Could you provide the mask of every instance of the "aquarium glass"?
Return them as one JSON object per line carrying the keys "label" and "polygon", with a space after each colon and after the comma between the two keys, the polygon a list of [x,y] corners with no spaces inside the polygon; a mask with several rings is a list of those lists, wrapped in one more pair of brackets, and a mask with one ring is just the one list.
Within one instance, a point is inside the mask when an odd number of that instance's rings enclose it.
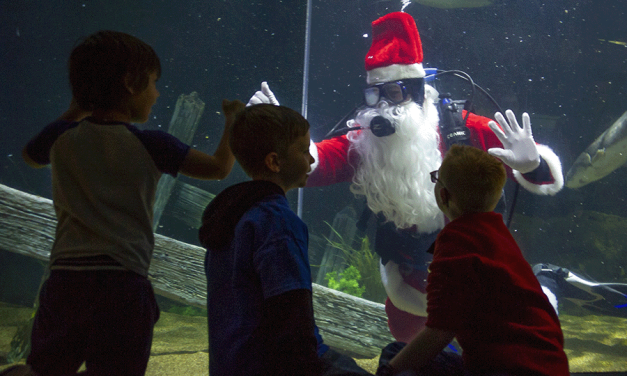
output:
{"label": "aquarium glass", "polygon": [[[162,1],[69,1],[17,0],[0,2],[0,322],[0,368],[16,358],[15,342],[27,343],[27,330],[39,287],[47,269],[46,254],[54,238],[51,198],[50,168],[30,169],[21,157],[23,145],[66,110],[72,98],[68,82],[67,61],[71,49],[80,38],[102,29],[127,32],[149,43],[161,58],[162,74],[156,86],[161,94],[147,122],[138,128],[167,131],[180,96],[193,94],[205,104],[198,126],[189,143],[195,148],[212,155],[223,131],[222,99],[247,101],[266,80],[281,104],[302,112],[310,122],[312,140],[319,143],[338,122],[362,102],[367,79],[363,61],[372,41],[371,22],[388,13],[403,10],[415,18],[422,42],[425,68],[462,71],[457,75],[441,75],[428,83],[455,100],[471,100],[475,113],[493,118],[495,111],[512,109],[520,121],[523,112],[529,113],[535,142],[550,147],[560,159],[566,185],[555,195],[534,194],[510,179],[506,186],[504,218],[530,265],[542,264],[564,292],[558,307],[571,372],[627,372],[627,204],[625,196],[627,151],[627,105],[627,5],[621,0],[594,1],[484,0],[356,0]],[[380,282],[378,256],[373,252],[374,236],[373,222],[363,231],[355,228],[366,205],[363,198],[352,194],[350,181],[325,187],[294,190],[287,195],[295,212],[299,206],[309,230],[309,250],[314,282],[374,302],[380,311],[386,295]],[[163,315],[156,328],[149,374],[158,374],[159,368],[198,364],[198,370],[189,369],[187,374],[207,373],[206,323],[202,292],[181,296],[156,290]],[[206,201],[227,187],[249,179],[237,164],[230,175],[221,181],[202,181],[179,176],[163,206],[155,233],[198,248],[198,223]],[[196,275],[182,273],[170,276],[185,286],[203,286],[203,249],[193,248],[197,259],[187,261]],[[473,93],[471,83],[461,75],[468,75],[478,87]],[[23,193],[28,206],[15,204]],[[20,234],[16,228],[41,229]],[[167,251],[161,252],[159,261],[167,262]],[[584,174],[590,181],[578,182]]]}

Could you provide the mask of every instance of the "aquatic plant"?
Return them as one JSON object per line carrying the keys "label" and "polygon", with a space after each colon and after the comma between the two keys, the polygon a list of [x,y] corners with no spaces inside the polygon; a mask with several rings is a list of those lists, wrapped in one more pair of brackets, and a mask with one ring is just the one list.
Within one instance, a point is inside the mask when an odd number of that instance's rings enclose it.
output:
{"label": "aquatic plant", "polygon": [[325,237],[326,240],[330,246],[341,251],[347,268],[353,266],[359,273],[360,279],[360,283],[365,289],[361,297],[379,303],[383,303],[387,296],[381,280],[379,268],[379,256],[372,250],[368,236],[362,238],[358,238],[359,244],[359,249],[352,246],[352,239],[346,239],[336,230],[330,224],[325,222],[328,225],[335,236],[339,240],[335,241]]}
{"label": "aquatic plant", "polygon": [[325,277],[328,282],[328,287],[361,298],[365,290],[365,286],[360,286],[361,276],[359,272],[355,266],[351,265],[341,272],[328,272]]}

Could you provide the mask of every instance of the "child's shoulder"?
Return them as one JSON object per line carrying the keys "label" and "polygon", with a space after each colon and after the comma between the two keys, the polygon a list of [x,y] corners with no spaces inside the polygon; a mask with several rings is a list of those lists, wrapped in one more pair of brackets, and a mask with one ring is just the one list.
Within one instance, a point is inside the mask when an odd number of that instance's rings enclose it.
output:
{"label": "child's shoulder", "polygon": [[42,166],[50,164],[50,151],[52,146],[59,137],[67,131],[77,126],[80,123],[67,120],[59,119],[45,126],[34,138],[30,140],[24,148],[24,153],[28,158],[39,166]]}
{"label": "child's shoulder", "polygon": [[263,221],[278,217],[286,217],[297,216],[290,208],[289,203],[284,195],[278,193],[274,193],[263,197],[252,205],[249,211],[249,215]]}
{"label": "child's shoulder", "polygon": [[300,237],[308,230],[304,223],[291,208],[288,201],[284,195],[280,194],[272,194],[265,197],[254,204],[245,214],[242,218],[259,230],[267,234],[289,233],[296,237]]}
{"label": "child's shoulder", "polygon": [[77,121],[72,121],[63,119],[59,119],[52,122],[45,126],[41,132],[39,133],[38,137],[48,137],[55,136],[57,137],[62,134],[68,130],[77,126],[81,123]]}

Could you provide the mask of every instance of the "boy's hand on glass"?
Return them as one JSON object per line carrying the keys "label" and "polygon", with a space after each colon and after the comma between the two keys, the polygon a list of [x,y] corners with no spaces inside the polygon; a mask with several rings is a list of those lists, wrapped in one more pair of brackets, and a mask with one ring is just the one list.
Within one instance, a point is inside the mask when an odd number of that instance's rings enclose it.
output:
{"label": "boy's hand on glass", "polygon": [[244,102],[237,100],[230,101],[225,98],[222,102],[222,108],[224,115],[226,119],[226,124],[229,125],[233,123],[237,114],[245,108]]}

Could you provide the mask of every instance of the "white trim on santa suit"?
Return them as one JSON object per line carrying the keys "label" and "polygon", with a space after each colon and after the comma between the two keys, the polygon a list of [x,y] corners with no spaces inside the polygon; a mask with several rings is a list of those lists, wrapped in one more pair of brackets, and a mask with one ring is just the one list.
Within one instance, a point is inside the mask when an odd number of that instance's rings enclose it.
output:
{"label": "white trim on santa suit", "polygon": [[[418,78],[425,77],[425,72],[422,64],[423,56],[420,38],[415,22],[411,16],[402,12],[395,12],[384,16],[372,22],[373,34],[373,41],[365,59],[365,66],[367,74],[366,81],[370,85],[412,78]],[[414,288],[405,282],[396,262],[390,261],[385,266],[381,265],[380,270],[384,286],[388,295],[394,306],[403,311],[419,316],[426,316],[426,294]],[[513,174],[517,182],[531,192],[544,195],[553,195],[562,189],[564,183],[561,164],[556,154],[548,147],[544,145],[538,145],[538,151],[542,158],[547,163],[553,178],[553,182],[534,183],[529,181],[519,172],[514,170]],[[316,161],[312,166],[312,171],[317,170],[319,166],[337,166],[330,163],[319,163],[319,157],[325,158],[324,148],[321,153],[317,145],[312,142],[310,146],[310,152]],[[326,171],[316,171],[324,176],[339,176],[337,174]],[[484,130],[482,125],[478,132],[492,132],[486,124]],[[348,145],[346,145],[347,150],[342,150],[344,159],[348,161]],[[339,149],[333,148],[333,155],[338,155]]]}
{"label": "white trim on santa suit", "polygon": [[550,147],[540,144],[536,144],[537,149],[541,157],[547,164],[554,180],[553,184],[537,184],[529,181],[524,178],[523,174],[516,170],[512,170],[515,179],[525,189],[533,193],[541,195],[554,195],[562,189],[564,185],[564,181],[561,163],[558,156],[553,151]]}
{"label": "white trim on santa suit", "polygon": [[388,297],[397,308],[401,310],[417,316],[427,317],[427,312],[426,310],[427,306],[426,293],[423,293],[409,285],[404,281],[398,264],[390,260],[386,265],[380,264],[380,272],[382,281]]}

